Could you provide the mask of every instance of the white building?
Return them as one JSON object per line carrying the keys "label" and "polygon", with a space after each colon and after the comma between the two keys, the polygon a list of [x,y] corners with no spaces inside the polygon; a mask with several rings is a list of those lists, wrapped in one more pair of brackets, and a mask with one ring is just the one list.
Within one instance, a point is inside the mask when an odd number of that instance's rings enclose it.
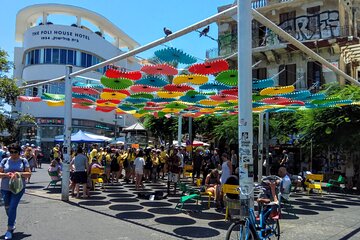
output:
{"label": "white building", "polygon": [[[14,78],[19,80],[20,84],[24,82],[28,84],[65,75],[65,65],[73,65],[73,71],[77,71],[118,55],[139,46],[139,44],[104,17],[94,12],[78,7],[59,4],[39,4],[27,7],[19,11],[16,18],[16,41],[22,45],[15,48],[14,64],[15,62]],[[54,143],[54,136],[63,134],[64,107],[50,107],[45,103],[20,102],[17,106],[19,112],[33,115],[36,119],[37,125],[22,125],[20,135],[22,145],[26,142],[40,144],[44,150],[51,148]],[[73,131],[82,130],[111,137],[114,136],[114,129],[115,113],[106,113],[89,110],[73,109]],[[41,96],[42,92],[64,94],[64,84],[60,82],[32,88],[26,90],[26,95],[33,96]],[[114,64],[128,70],[139,70],[139,64],[135,58],[129,58]],[[130,115],[125,115],[117,123],[119,127],[129,126],[137,121]],[[82,76],[93,79],[100,79],[106,68],[88,73]],[[73,18],[73,23],[66,25],[60,22],[49,22],[55,14],[57,19]],[[88,80],[79,80],[92,83]]]}

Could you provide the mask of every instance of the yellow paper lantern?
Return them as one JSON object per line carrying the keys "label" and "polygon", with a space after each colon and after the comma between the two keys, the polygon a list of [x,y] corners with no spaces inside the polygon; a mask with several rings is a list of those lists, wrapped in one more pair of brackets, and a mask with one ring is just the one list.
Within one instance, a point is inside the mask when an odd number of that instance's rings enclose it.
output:
{"label": "yellow paper lantern", "polygon": [[210,99],[202,99],[204,100],[200,100],[199,103],[200,104],[208,106],[215,106],[221,103]]}
{"label": "yellow paper lantern", "polygon": [[290,93],[295,91],[295,87],[293,85],[289,85],[289,86],[270,87],[264,89],[260,91],[260,95],[274,95],[281,94]]}
{"label": "yellow paper lantern", "polygon": [[100,98],[103,99],[116,99],[121,100],[127,97],[127,95],[122,93],[116,92],[104,92],[100,94]]}
{"label": "yellow paper lantern", "polygon": [[64,100],[60,101],[53,101],[49,100],[51,101],[46,101],[48,106],[53,107],[55,107],[64,106],[65,101]]}
{"label": "yellow paper lantern", "polygon": [[173,83],[175,84],[179,84],[188,83],[198,85],[200,85],[208,82],[208,77],[204,75],[194,74],[190,75],[179,75],[175,77],[174,76]]}
{"label": "yellow paper lantern", "polygon": [[176,98],[184,95],[184,93],[182,92],[176,92],[164,91],[161,91],[157,92],[157,95],[161,98]]}

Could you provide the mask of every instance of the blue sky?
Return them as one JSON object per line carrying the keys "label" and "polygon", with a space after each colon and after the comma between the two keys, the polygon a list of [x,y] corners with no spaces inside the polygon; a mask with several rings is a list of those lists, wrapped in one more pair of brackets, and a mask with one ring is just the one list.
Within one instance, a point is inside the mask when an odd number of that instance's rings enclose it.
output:
{"label": "blue sky", "polygon": [[[65,0],[59,1],[27,0],[18,0],[14,1],[6,0],[2,0],[2,20],[0,24],[0,48],[6,50],[9,55],[9,59],[13,60],[14,47],[19,44],[15,42],[15,27],[16,15],[19,10],[30,5],[45,3],[54,3],[74,5],[88,9],[98,13],[105,17],[142,45],[149,43],[164,36],[163,27],[167,27],[174,32],[211,16],[217,13],[217,7],[228,4],[232,4],[234,0],[184,0],[180,1],[170,0],[130,0],[126,1],[122,0],[81,0],[75,1]],[[209,38],[199,38],[198,32],[193,32],[172,41],[168,44],[200,59],[204,59],[206,50],[217,47],[217,43]],[[216,24],[211,24],[209,35],[217,39],[217,28]],[[138,55],[145,58],[153,56],[153,52],[159,48]]]}

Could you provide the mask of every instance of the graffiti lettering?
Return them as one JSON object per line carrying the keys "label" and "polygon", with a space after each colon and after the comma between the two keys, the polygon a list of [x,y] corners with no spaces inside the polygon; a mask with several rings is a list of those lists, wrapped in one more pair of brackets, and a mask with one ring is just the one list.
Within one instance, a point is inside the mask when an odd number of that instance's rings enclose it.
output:
{"label": "graffiti lettering", "polygon": [[340,36],[340,31],[339,12],[335,10],[333,11],[326,11],[319,14],[310,15],[306,16],[300,16],[293,19],[289,19],[279,24],[279,28],[280,27],[300,41],[316,39],[325,39]]}

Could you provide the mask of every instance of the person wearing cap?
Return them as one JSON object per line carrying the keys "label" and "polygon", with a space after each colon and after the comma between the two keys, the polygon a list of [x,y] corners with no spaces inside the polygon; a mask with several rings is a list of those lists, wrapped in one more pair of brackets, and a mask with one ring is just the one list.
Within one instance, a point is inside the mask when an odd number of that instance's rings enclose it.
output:
{"label": "person wearing cap", "polygon": [[[156,149],[152,149],[151,153],[150,156],[151,154],[152,167],[151,174],[151,178],[153,183],[156,183],[158,171],[159,161],[158,153],[157,153]],[[160,154],[160,151],[159,152]]]}
{"label": "person wearing cap", "polygon": [[97,149],[98,145],[97,144],[93,144],[92,147],[92,149],[89,154],[89,159],[91,159],[91,160],[95,158],[96,156],[97,158],[98,153]]}
{"label": "person wearing cap", "polygon": [[60,154],[61,156],[60,151],[60,145],[58,144],[57,143],[53,149],[52,148],[53,154],[53,159],[60,158],[61,157]]}

